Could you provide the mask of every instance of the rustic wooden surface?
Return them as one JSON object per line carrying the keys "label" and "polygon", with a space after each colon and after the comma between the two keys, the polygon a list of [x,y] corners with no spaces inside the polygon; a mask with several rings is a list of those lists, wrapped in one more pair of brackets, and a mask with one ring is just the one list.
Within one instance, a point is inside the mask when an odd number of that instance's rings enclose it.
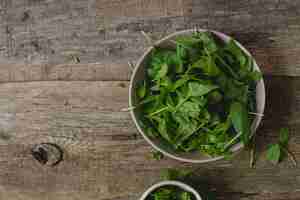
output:
{"label": "rustic wooden surface", "polygon": [[[279,127],[286,126],[291,129],[290,149],[300,161],[300,138],[298,134],[300,127],[300,1],[293,0],[126,0],[0,0],[0,199],[15,200],[118,200],[136,200],[146,188],[159,180],[160,170],[171,167],[184,168],[197,168],[195,178],[201,191],[207,191],[219,199],[244,200],[300,200],[300,167],[294,167],[287,159],[276,167],[264,160],[266,145],[278,138]],[[237,38],[253,53],[264,72],[267,86],[267,102],[266,115],[262,126],[259,130],[258,145],[259,155],[255,170],[248,167],[248,152],[242,152],[232,161],[221,161],[216,163],[199,165],[188,165],[165,158],[160,161],[152,160],[150,154],[151,148],[139,135],[130,118],[129,113],[119,111],[128,105],[128,83],[131,71],[127,64],[128,61],[135,62],[148,45],[139,31],[148,32],[154,38],[160,38],[168,33],[194,27],[208,28],[222,31]],[[57,144],[63,148],[65,156],[63,161],[55,167],[43,166],[32,157],[30,151],[33,146],[42,142],[49,142]]]}

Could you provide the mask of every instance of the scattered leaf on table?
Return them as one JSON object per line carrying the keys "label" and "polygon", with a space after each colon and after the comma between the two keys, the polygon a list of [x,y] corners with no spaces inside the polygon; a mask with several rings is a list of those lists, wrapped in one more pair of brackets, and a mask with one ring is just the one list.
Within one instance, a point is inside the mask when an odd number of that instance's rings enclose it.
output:
{"label": "scattered leaf on table", "polygon": [[273,144],[269,146],[267,152],[267,159],[271,162],[276,165],[277,164],[279,163],[281,155],[281,148],[279,144]]}

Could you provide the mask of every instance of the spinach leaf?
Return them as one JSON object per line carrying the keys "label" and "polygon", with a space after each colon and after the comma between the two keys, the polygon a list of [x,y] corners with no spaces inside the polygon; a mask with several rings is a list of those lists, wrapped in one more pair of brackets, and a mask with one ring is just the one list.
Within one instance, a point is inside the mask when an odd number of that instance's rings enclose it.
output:
{"label": "spinach leaf", "polygon": [[203,49],[210,53],[214,52],[218,50],[218,47],[215,41],[212,33],[208,32],[199,32],[195,34],[195,37],[200,39],[202,44]]}
{"label": "spinach leaf", "polygon": [[153,151],[151,152],[152,154],[152,158],[156,160],[160,160],[164,158],[164,156],[161,152],[157,151]]}
{"label": "spinach leaf", "polygon": [[208,100],[210,104],[214,104],[218,103],[222,100],[223,96],[219,91],[215,91],[211,92],[208,96]]}
{"label": "spinach leaf", "polygon": [[188,192],[182,192],[180,195],[180,200],[192,200],[192,194]]}
{"label": "spinach leaf", "polygon": [[297,162],[295,157],[293,153],[289,151],[288,147],[289,135],[289,130],[286,128],[282,128],[280,129],[279,142],[274,144],[269,145],[269,147],[267,151],[267,159],[271,162],[276,165],[277,164],[282,160],[284,156],[288,156],[295,166],[297,166]]}
{"label": "spinach leaf", "polygon": [[198,68],[202,70],[205,75],[210,76],[218,76],[220,74],[220,70],[217,66],[215,62],[215,61],[212,56],[207,56],[209,57],[203,57],[196,62],[192,64],[191,68]]}
{"label": "spinach leaf", "polygon": [[186,48],[193,48],[198,44],[199,44],[200,41],[201,43],[201,39],[193,37],[194,36],[179,36],[176,38],[176,42]]}
{"label": "spinach leaf", "polygon": [[237,58],[238,63],[239,61],[240,66],[244,66],[246,64],[247,60],[247,59],[244,53],[234,40],[231,39],[226,45],[224,49],[230,53],[236,58]]}
{"label": "spinach leaf", "polygon": [[161,178],[164,180],[181,180],[188,177],[192,174],[192,171],[190,170],[184,169],[180,169],[171,168],[163,170],[161,172]]}
{"label": "spinach leaf", "polygon": [[158,125],[157,127],[160,134],[166,141],[171,142],[172,142],[171,138],[168,133],[167,123],[165,119],[157,117],[153,118],[157,121]]}
{"label": "spinach leaf", "polygon": [[137,90],[137,94],[140,99],[144,98],[146,95],[146,81],[143,81],[143,84],[140,85]]}
{"label": "spinach leaf", "polygon": [[237,133],[241,135],[241,138],[243,142],[245,145],[248,144],[250,137],[250,126],[248,117],[248,113],[245,105],[239,102],[233,102],[230,106],[230,112],[229,116],[233,125],[233,126]]}
{"label": "spinach leaf", "polygon": [[189,95],[191,96],[198,97],[196,96],[201,96],[205,95],[213,90],[217,89],[219,87],[215,85],[208,85],[210,84],[205,85],[198,82],[192,81],[194,82],[189,82]]}
{"label": "spinach leaf", "polygon": [[[192,120],[188,123],[180,123],[180,124],[177,131],[178,133],[178,134],[175,139],[176,143],[175,142],[175,147],[177,148],[186,140],[194,134],[196,133],[196,132],[199,128],[197,122],[194,120]],[[204,125],[203,123],[202,127]]]}
{"label": "spinach leaf", "polygon": [[184,115],[188,116],[192,118],[197,118],[199,115],[201,111],[201,108],[199,104],[195,102],[187,101],[181,105],[178,109],[178,113],[179,112]]}
{"label": "spinach leaf", "polygon": [[273,163],[274,164],[278,164],[281,156],[281,149],[279,144],[272,144],[274,145],[270,145],[267,152],[267,159]]}
{"label": "spinach leaf", "polygon": [[189,78],[185,76],[185,77],[182,78],[177,80],[173,85],[172,92],[177,91],[175,90],[179,88],[188,82],[189,80]]}
{"label": "spinach leaf", "polygon": [[158,72],[157,76],[158,78],[162,78],[166,76],[168,72],[168,65],[164,63],[163,65],[162,63],[160,70]]}

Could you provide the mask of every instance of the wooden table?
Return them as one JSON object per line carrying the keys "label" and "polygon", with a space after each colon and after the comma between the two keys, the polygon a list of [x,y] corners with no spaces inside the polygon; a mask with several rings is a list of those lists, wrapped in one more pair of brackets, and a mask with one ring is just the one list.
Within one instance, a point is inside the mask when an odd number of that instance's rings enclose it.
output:
{"label": "wooden table", "polygon": [[[300,200],[300,169],[294,166],[286,158],[279,166],[274,166],[265,160],[266,145],[277,140],[279,127],[289,127],[291,131],[290,149],[300,161],[300,141],[297,133],[300,129],[300,40],[300,1],[296,0],[54,0],[0,0],[0,193],[0,200],[128,200],[136,200],[147,187],[160,180],[159,176],[161,169],[172,168],[197,168],[194,178],[201,182],[200,187],[215,195],[217,199],[232,200]],[[249,152],[241,152],[234,160],[200,165],[189,165],[165,158],[159,162],[151,158],[151,148],[139,135],[128,113],[120,110],[128,105],[128,86],[131,69],[127,66],[129,61],[134,63],[148,45],[140,31],[148,32],[153,38],[157,39],[175,31],[197,27],[219,30],[233,36],[243,43],[254,55],[264,72],[267,88],[267,105],[265,118],[258,132],[258,158],[255,169],[249,168]],[[33,158],[31,151],[34,146],[41,143],[52,143],[61,147],[64,153],[64,160],[54,167],[43,165]]]}

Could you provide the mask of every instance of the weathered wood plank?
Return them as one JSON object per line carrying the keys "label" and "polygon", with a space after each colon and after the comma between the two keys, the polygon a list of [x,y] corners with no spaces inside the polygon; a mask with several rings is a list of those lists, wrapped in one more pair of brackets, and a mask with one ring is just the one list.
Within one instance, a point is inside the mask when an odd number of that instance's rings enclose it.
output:
{"label": "weathered wood plank", "polygon": [[184,11],[183,2],[182,0],[129,0],[122,1],[118,0],[96,0],[95,3],[98,14],[99,12],[104,17],[114,17],[118,16],[123,17],[134,17],[138,18],[143,17],[156,17],[161,16],[159,17],[176,16],[182,16]]}
{"label": "weathered wood plank", "polygon": [[[109,63],[113,65],[129,61],[136,61],[146,47],[146,43],[139,31],[143,30],[149,32],[156,38],[160,38],[164,35],[179,30],[196,27],[201,27],[219,30],[234,36],[252,51],[266,73],[280,75],[298,76],[300,63],[298,55],[300,51],[299,43],[300,35],[298,3],[294,1],[280,1],[275,3],[269,0],[261,1],[239,1],[239,3],[225,3],[225,1],[187,1],[182,4],[179,0],[174,3],[159,0],[147,1],[140,1],[132,0],[124,2],[118,1],[91,1],[87,2],[82,0],[74,1],[7,1],[1,0],[2,8],[0,26],[0,71],[11,71],[11,65],[19,66],[18,73],[30,65],[37,66],[48,66],[52,68],[74,62],[79,62],[83,64],[92,63]],[[89,75],[85,80],[94,80],[93,76]],[[110,6],[115,3],[115,8]],[[172,10],[170,4],[174,4]],[[117,9],[123,9],[122,13]]]}
{"label": "weathered wood plank", "polygon": [[20,64],[4,64],[0,65],[0,82],[4,83],[9,82],[20,82],[43,81],[99,81],[97,80],[106,81],[125,81],[129,80],[131,73],[131,69],[128,63],[125,61],[123,62],[107,63],[97,63],[79,64],[69,63],[57,65],[39,64],[32,65]]}
{"label": "weathered wood plank", "polygon": [[[150,159],[150,147],[138,134],[128,114],[119,110],[127,106],[127,100],[128,82],[73,82],[55,82],[8,83],[0,85],[0,97],[10,97],[11,107],[6,107],[7,101],[0,102],[0,118],[8,113],[14,114],[12,120],[8,120],[9,128],[3,131],[10,137],[1,138],[0,153],[0,180],[1,190],[6,192],[4,197],[9,197],[13,200],[19,195],[23,200],[35,200],[45,196],[50,199],[74,199],[78,198],[91,199],[136,199],[147,186],[159,180],[160,168],[192,166],[166,159],[158,162]],[[298,99],[299,83],[300,79],[284,77],[267,77],[267,83],[270,99],[268,103],[266,117],[263,127],[259,130],[258,144],[259,156],[256,169],[249,169],[248,164],[248,156],[246,152],[239,155],[232,161],[221,161],[217,163],[202,165],[196,172],[196,178],[209,188],[217,190],[216,195],[221,199],[227,198],[238,199],[283,199],[290,196],[299,197],[299,169],[294,167],[286,160],[276,168],[265,160],[265,154],[266,144],[276,140],[279,126],[290,126],[292,139],[289,147],[299,160],[300,156],[299,145],[297,133],[300,127],[298,112],[299,104]],[[43,167],[30,156],[30,148],[41,142],[53,142],[59,145],[64,149],[66,156],[63,162],[54,168]],[[279,107],[282,103],[291,106],[286,108]],[[284,86],[289,86],[287,90]],[[280,97],[276,96],[280,92]]]}

